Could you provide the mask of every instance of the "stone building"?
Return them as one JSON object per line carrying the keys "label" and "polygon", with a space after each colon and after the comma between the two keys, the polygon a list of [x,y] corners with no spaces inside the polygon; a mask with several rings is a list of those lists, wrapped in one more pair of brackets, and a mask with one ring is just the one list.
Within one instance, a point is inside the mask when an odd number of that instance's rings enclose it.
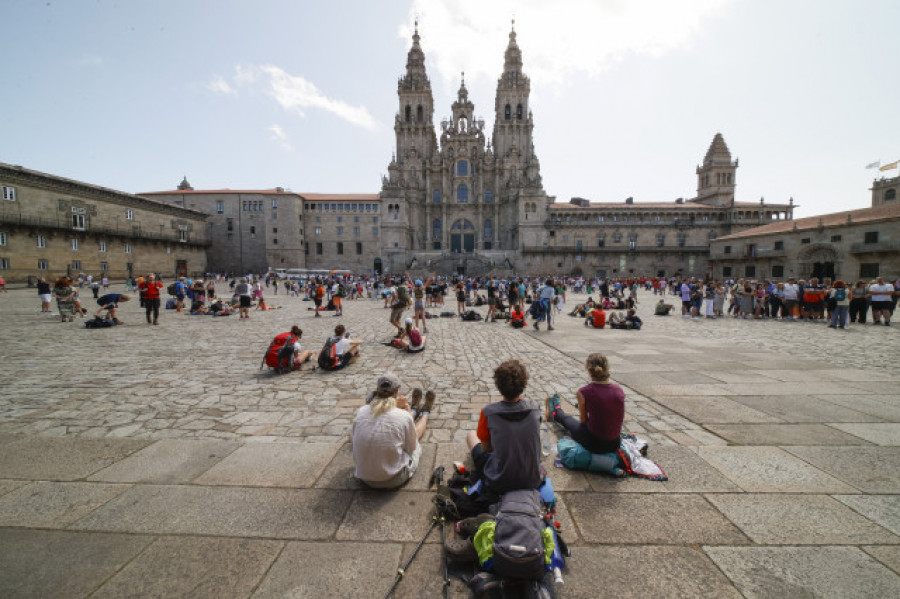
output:
{"label": "stone building", "polygon": [[801,279],[830,277],[852,281],[883,276],[892,281],[900,276],[900,203],[894,201],[867,208],[801,218],[788,222],[772,223],[719,238],[713,241],[710,248],[711,274],[716,279],[742,278],[783,280],[791,277]]}
{"label": "stone building", "polygon": [[152,271],[169,278],[177,274],[197,275],[206,271],[206,250],[209,245],[204,214],[195,210],[186,209],[122,192],[11,165],[0,163],[0,186],[2,193],[0,204],[0,272],[8,281],[21,282],[43,276],[49,279],[64,275],[74,277],[82,273],[119,279]]}
{"label": "stone building", "polygon": [[889,205],[900,203],[900,176],[897,177],[877,179],[873,181],[873,185],[871,189],[872,195],[872,206]]}
{"label": "stone building", "polygon": [[709,240],[759,225],[793,218],[793,203],[735,202],[738,162],[733,158],[721,134],[716,134],[697,172],[697,196],[668,202],[592,202],[578,197],[563,205],[545,192],[533,139],[535,120],[530,107],[530,81],[523,69],[523,59],[514,30],[510,32],[495,96],[493,129],[489,138],[483,120],[477,118],[463,78],[448,119],[441,121],[439,136],[434,124],[434,99],[417,28],[399,81],[394,153],[378,194],[308,194],[282,191],[193,190],[184,180],[178,190],[142,194],[209,214],[211,270],[257,272],[272,268],[346,269],[361,272],[425,272],[479,274],[583,274],[587,276],[655,276],[679,274],[701,276],[708,272]]}

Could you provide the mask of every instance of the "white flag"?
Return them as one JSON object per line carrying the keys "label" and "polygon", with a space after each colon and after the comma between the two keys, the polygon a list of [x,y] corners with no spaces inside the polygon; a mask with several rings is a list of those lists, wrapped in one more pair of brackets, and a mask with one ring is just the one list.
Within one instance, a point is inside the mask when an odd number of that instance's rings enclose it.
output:
{"label": "white flag", "polygon": [[879,161],[876,161],[869,164],[864,168],[869,169],[879,168],[881,164],[879,159]]}

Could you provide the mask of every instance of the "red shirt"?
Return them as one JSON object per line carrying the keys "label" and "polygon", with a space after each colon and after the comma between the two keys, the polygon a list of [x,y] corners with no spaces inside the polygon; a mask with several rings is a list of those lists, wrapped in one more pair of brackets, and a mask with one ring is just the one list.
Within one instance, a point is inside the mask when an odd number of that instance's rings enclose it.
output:
{"label": "red shirt", "polygon": [[139,288],[143,293],[145,299],[158,299],[160,296],[160,290],[163,286],[162,282],[156,281],[150,282],[148,281],[140,283]]}
{"label": "red shirt", "polygon": [[590,313],[593,321],[593,326],[596,328],[604,328],[606,323],[606,313],[601,309],[595,309]]}

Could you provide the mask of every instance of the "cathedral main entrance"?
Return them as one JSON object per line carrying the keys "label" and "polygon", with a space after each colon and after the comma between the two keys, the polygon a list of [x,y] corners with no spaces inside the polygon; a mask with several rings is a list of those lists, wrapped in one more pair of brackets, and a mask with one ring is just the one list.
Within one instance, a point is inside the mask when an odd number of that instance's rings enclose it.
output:
{"label": "cathedral main entrance", "polygon": [[472,253],[475,249],[475,238],[474,227],[470,221],[462,219],[456,221],[451,228],[450,243],[451,252],[456,253]]}

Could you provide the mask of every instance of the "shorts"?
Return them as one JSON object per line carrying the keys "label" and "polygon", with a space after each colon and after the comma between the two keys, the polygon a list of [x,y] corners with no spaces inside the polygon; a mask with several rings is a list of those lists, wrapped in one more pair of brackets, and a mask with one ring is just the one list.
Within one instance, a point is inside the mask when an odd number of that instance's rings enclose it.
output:
{"label": "shorts", "polygon": [[391,311],[390,320],[392,322],[396,322],[400,320],[405,309],[405,306],[400,306],[398,307],[392,307]]}
{"label": "shorts", "polygon": [[40,294],[39,297],[43,303],[50,303],[51,301],[52,295],[50,294]]}
{"label": "shorts", "polygon": [[498,303],[497,302],[496,298],[492,297],[489,297],[488,300],[488,305],[490,306],[494,306]]}
{"label": "shorts", "polygon": [[251,305],[251,297],[249,296],[241,295],[240,298],[240,307],[243,308],[249,308]]}
{"label": "shorts", "polygon": [[692,304],[690,300],[683,300],[682,303],[683,308],[688,309],[690,309]]}
{"label": "shorts", "polygon": [[401,486],[411,479],[417,470],[422,452],[421,444],[417,444],[416,448],[411,456],[408,464],[402,467],[400,471],[392,477],[384,481],[363,481],[368,487],[383,489],[393,489]]}
{"label": "shorts", "polygon": [[335,307],[341,306],[342,300],[342,298],[338,296],[333,296],[332,298],[332,302]]}
{"label": "shorts", "polygon": [[818,301],[820,302],[806,302],[806,307],[808,311],[815,312],[822,312],[824,307],[824,302]]}
{"label": "shorts", "polygon": [[893,303],[890,301],[871,301],[871,309],[874,311],[887,311],[891,312],[893,309]]}
{"label": "shorts", "polygon": [[413,348],[412,346],[408,346],[407,348],[407,352],[410,353],[418,353],[424,351],[425,347],[424,343],[423,345],[417,348]]}
{"label": "shorts", "polygon": [[176,294],[176,297],[179,302],[181,302],[185,299],[185,295],[183,294]]}
{"label": "shorts", "polygon": [[321,307],[322,301],[322,299],[320,298],[316,298],[313,300],[316,307],[317,308]]}
{"label": "shorts", "polygon": [[419,310],[423,310],[425,309],[424,300],[415,300],[414,305],[414,310],[418,311]]}

